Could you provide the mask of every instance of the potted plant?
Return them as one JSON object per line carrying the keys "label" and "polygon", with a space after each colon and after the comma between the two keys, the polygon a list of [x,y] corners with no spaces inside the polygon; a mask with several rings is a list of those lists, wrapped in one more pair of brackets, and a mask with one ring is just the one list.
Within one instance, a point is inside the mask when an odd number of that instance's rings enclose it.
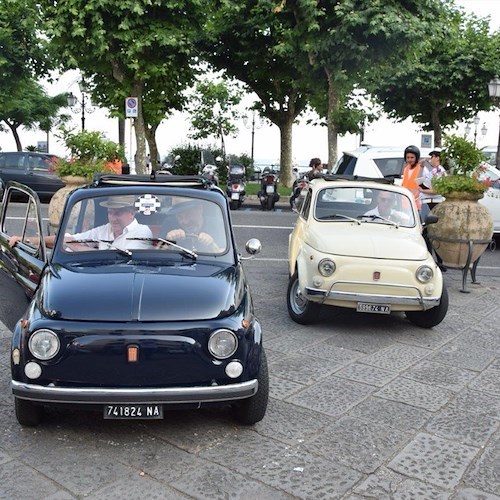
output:
{"label": "potted plant", "polygon": [[484,176],[484,155],[475,145],[464,137],[451,135],[446,137],[442,155],[449,168],[450,174],[434,180],[432,185],[435,192],[445,197],[445,201],[435,206],[431,212],[440,219],[437,223],[428,227],[428,233],[436,252],[442,259],[446,266],[464,269],[477,261],[490,242],[493,234],[493,220],[489,210],[477,202],[491,185],[490,179]]}
{"label": "potted plant", "polygon": [[83,130],[78,133],[62,128],[59,133],[70,153],[68,158],[55,158],[50,168],[66,185],[56,192],[50,202],[48,210],[50,228],[57,230],[66,198],[70,192],[76,188],[89,182],[95,174],[100,172],[121,173],[122,160],[124,156],[124,150],[123,146],[106,139],[100,131],[89,131]]}

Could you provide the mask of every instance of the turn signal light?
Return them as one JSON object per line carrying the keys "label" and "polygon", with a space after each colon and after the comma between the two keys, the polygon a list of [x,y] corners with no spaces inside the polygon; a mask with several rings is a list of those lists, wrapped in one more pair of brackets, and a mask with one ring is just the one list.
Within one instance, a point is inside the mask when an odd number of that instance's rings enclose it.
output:
{"label": "turn signal light", "polygon": [[128,362],[138,362],[139,350],[138,346],[128,346],[127,349],[127,356]]}

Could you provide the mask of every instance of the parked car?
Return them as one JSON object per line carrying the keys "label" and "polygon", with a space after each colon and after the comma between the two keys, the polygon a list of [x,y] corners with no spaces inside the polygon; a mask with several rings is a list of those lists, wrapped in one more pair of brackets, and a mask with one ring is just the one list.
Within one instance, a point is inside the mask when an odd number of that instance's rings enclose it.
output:
{"label": "parked car", "polygon": [[[423,229],[414,200],[409,191],[386,180],[351,180],[328,175],[311,181],[308,193],[289,239],[289,284],[287,294],[287,304],[290,317],[298,323],[307,324],[317,319],[320,306],[327,305],[349,308],[362,313],[389,314],[395,312],[404,312],[410,321],[421,327],[432,327],[444,320],[448,307],[448,297],[441,272],[428,250],[422,234]],[[431,215],[426,218],[425,224],[436,222],[437,218]],[[389,204],[382,203],[381,198],[389,199]]]}
{"label": "parked car", "polygon": [[[404,165],[403,154],[401,148],[387,147],[380,147],[362,146],[356,150],[343,153],[333,170],[333,174],[346,175],[352,175],[376,178],[394,178],[396,183],[401,183],[400,179]],[[486,206],[490,211],[494,220],[494,234],[500,234],[500,188],[498,180],[500,176],[500,171],[490,164],[485,163],[487,170],[484,175],[489,177],[493,180],[492,186],[485,194],[480,203]],[[422,157],[425,157],[429,150],[421,149]]]}
{"label": "parked car", "polygon": [[488,208],[493,217],[494,229],[494,234],[500,235],[500,170],[490,164],[485,163],[486,169],[482,176],[491,178],[491,187],[485,192],[484,197],[479,200],[480,203]]}
{"label": "parked car", "polygon": [[49,153],[27,152],[0,152],[0,177],[5,184],[9,181],[16,181],[25,184],[35,191],[41,198],[49,198],[58,190],[65,185],[58,176],[50,170],[53,160],[58,157]]}
{"label": "parked car", "polygon": [[[44,237],[40,206],[31,188],[17,184],[8,184],[1,215],[0,246],[0,278],[3,285],[22,289],[25,300],[16,295],[10,306],[17,309],[18,320],[14,325],[10,356],[16,415],[20,425],[35,426],[41,421],[44,406],[72,405],[82,409],[96,409],[107,419],[163,418],[164,408],[197,408],[215,403],[232,404],[236,419],[243,424],[252,424],[262,419],[266,411],[268,395],[268,374],[260,323],[255,316],[249,287],[234,238],[225,193],[200,177],[97,175],[92,185],[73,191],[68,198],[56,237]],[[26,202],[19,222],[19,203],[11,203],[14,194],[24,195]],[[247,242],[246,249],[252,255],[260,251],[260,242],[254,239]],[[119,217],[122,225],[129,224],[114,237]]]}

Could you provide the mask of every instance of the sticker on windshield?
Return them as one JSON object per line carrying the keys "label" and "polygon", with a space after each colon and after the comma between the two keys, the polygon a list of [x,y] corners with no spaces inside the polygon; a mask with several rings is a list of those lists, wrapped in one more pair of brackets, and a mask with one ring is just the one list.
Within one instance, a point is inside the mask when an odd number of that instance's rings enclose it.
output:
{"label": "sticker on windshield", "polygon": [[134,203],[139,212],[143,213],[145,216],[150,215],[155,212],[161,207],[161,203],[157,197],[150,194],[146,194],[139,197],[139,199]]}

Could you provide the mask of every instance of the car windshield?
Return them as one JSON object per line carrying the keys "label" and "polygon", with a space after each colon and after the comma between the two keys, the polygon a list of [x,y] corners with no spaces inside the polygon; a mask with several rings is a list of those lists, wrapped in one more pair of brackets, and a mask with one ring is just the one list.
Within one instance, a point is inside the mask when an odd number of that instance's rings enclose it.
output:
{"label": "car windshield", "polygon": [[364,222],[396,225],[406,227],[414,227],[416,218],[413,206],[408,196],[395,191],[373,188],[360,187],[343,187],[325,188],[318,192],[314,213],[314,217],[320,221],[344,221],[353,220],[360,223]]}
{"label": "car windshield", "polygon": [[220,255],[226,252],[228,243],[226,226],[221,208],[213,201],[197,198],[167,195],[153,192],[147,194],[106,196],[102,196],[82,199],[69,208],[67,215],[63,220],[61,228],[65,235],[61,250],[67,253],[106,250],[125,255],[131,255],[134,250],[150,250],[175,253],[194,259],[199,255]]}

